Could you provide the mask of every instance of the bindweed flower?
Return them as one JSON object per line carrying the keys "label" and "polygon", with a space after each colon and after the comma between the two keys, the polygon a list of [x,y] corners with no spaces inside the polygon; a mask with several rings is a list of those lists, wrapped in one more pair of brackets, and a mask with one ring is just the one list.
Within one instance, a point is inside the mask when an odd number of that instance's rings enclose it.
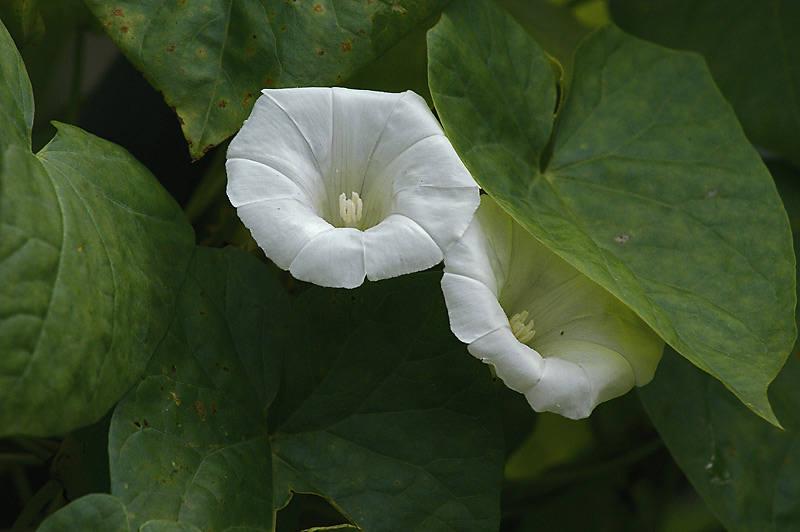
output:
{"label": "bindweed flower", "polygon": [[227,152],[228,196],[242,220],[267,256],[298,279],[324,286],[352,288],[362,284],[365,278],[379,280],[425,269],[442,261],[444,249],[463,234],[479,202],[479,189],[450,144],[424,100],[411,91],[400,94],[334,88],[265,89],[239,133],[233,139]]}
{"label": "bindweed flower", "polygon": [[644,385],[652,379],[663,349],[663,341],[637,316],[612,295],[544,246],[506,213],[488,196],[484,196],[473,220],[461,239],[447,250],[442,285],[452,330],[474,356],[494,367],[497,374],[510,389],[523,393],[534,410],[555,412],[574,419],[587,417],[597,404],[623,394],[636,385]]}

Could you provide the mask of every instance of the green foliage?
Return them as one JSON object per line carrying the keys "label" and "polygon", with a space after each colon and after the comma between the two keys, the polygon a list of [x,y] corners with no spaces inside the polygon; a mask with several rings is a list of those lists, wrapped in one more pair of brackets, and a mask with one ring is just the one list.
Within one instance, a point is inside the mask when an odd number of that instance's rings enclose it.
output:
{"label": "green foliage", "polygon": [[[0,406],[0,502],[0,529],[105,532],[291,532],[319,530],[513,532],[582,530],[688,532],[788,532],[800,529],[799,367],[795,342],[795,249],[800,241],[800,93],[800,10],[795,2],[645,1],[602,0],[497,0],[511,15],[483,0],[7,0],[0,4]],[[532,412],[524,397],[508,389],[450,333],[438,269],[343,290],[322,289],[295,280],[264,258],[225,197],[225,140],[241,126],[262,88],[333,84],[388,91],[414,89],[434,104],[445,130],[476,179],[527,230],[643,317],[670,345],[651,385],[598,406],[590,418],[576,421]],[[146,139],[132,139],[124,148],[85,132],[139,129],[98,112],[88,120],[78,112],[102,98],[86,90],[89,74],[116,107],[137,106],[145,89],[113,82],[117,67],[98,72],[90,41],[125,55],[179,117],[190,152],[159,148],[157,157],[190,160],[221,144],[212,158],[193,165],[198,180],[182,184],[195,193],[184,209],[125,148],[140,154]],[[590,34],[608,15],[647,43],[608,26]],[[208,246],[236,245],[252,251],[196,247],[190,221]],[[761,149],[769,170],[744,135]]]}
{"label": "green foliage", "polygon": [[245,2],[230,0],[179,0],[173,1],[87,0],[87,4],[110,37],[175,110],[194,158],[199,158],[237,130],[248,115],[261,89],[269,88],[339,84],[380,55],[417,25],[440,10],[450,0],[415,0],[407,2],[344,0],[295,1],[273,0],[252,0]]}
{"label": "green foliage", "polygon": [[3,72],[8,90],[2,90],[6,125],[11,133],[0,144],[4,149],[0,174],[0,268],[4,280],[0,287],[0,348],[4,354],[0,361],[0,434],[59,435],[100,418],[136,380],[160,340],[191,251],[193,233],[176,203],[158,184],[150,173],[124,150],[72,126],[57,124],[58,134],[37,156],[30,152],[30,129],[32,121],[32,97],[24,68],[7,34],[2,35]]}
{"label": "green foliage", "polygon": [[723,382],[755,412],[775,423],[766,395],[767,386],[779,371],[795,338],[794,263],[787,220],[769,174],[741,132],[735,118],[698,57],[643,43],[609,26],[597,31],[580,46],[575,59],[574,76],[554,123],[556,88],[548,58],[512,19],[485,1],[465,1],[452,6],[429,34],[429,75],[433,97],[445,129],[479,184],[539,240],[623,301],[684,356]]}
{"label": "green foliage", "polygon": [[649,414],[674,456],[696,488],[730,532],[785,532],[796,530],[799,516],[798,495],[800,488],[800,403],[797,392],[800,381],[800,362],[792,356],[770,389],[770,397],[785,431],[766,424],[732,397],[719,383],[683,360],[672,351],[664,357],[653,384],[640,390],[639,394]]}
{"label": "green foliage", "polygon": [[631,34],[675,48],[693,50],[702,54],[719,88],[734,108],[748,136],[755,144],[777,152],[800,167],[800,46],[800,4],[793,0],[773,0],[769,2],[709,0],[700,3],[690,0],[610,0],[610,8],[614,21]]}
{"label": "green foliage", "polygon": [[487,369],[465,352],[464,346],[449,333],[442,295],[438,289],[439,275],[434,273],[369,284],[355,291],[312,289],[301,295],[292,312],[285,392],[269,412],[274,418],[273,439],[277,508],[288,502],[289,491],[318,493],[328,498],[363,530],[475,531],[496,529],[499,518],[499,494],[503,463],[503,446],[495,393]]}

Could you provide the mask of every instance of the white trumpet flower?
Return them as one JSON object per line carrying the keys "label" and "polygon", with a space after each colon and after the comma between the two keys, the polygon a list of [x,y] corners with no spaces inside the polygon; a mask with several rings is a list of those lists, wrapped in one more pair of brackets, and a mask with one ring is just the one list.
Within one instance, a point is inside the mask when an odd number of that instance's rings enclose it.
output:
{"label": "white trumpet flower", "polygon": [[442,261],[443,250],[462,235],[479,203],[479,189],[455,152],[424,100],[412,92],[397,94],[335,88],[266,89],[227,151],[228,197],[266,255],[297,278],[323,286],[353,288],[363,283],[364,279],[379,280],[425,269]]}
{"label": "white trumpet flower", "polygon": [[640,318],[608,292],[544,246],[506,213],[488,196],[483,196],[475,217],[461,239],[446,251],[442,285],[452,330],[474,356],[494,367],[496,373],[509,388],[524,394],[533,410],[554,412],[574,419],[588,417],[597,404],[626,393],[635,385],[644,385],[652,379],[665,344]]}

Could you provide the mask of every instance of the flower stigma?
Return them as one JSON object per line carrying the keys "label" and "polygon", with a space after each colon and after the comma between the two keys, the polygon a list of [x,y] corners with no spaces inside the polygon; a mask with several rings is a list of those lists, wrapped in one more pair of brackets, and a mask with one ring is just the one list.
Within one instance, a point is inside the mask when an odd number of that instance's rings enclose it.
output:
{"label": "flower stigma", "polygon": [[353,226],[362,219],[363,203],[358,193],[352,192],[351,199],[347,199],[345,193],[341,193],[339,197],[339,213],[346,226]]}
{"label": "flower stigma", "polygon": [[534,336],[536,331],[532,329],[534,325],[532,318],[529,323],[525,324],[529,314],[526,310],[522,312],[515,314],[509,321],[510,328],[516,339],[520,342],[524,344],[531,340]]}

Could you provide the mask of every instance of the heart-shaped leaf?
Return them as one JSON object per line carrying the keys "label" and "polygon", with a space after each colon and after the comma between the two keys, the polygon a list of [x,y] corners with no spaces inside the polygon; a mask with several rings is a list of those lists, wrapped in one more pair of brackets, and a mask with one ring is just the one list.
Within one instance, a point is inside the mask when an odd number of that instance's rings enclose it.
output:
{"label": "heart-shaped leaf", "polygon": [[691,53],[671,51],[633,38],[610,26],[597,31],[582,44],[576,56],[572,83],[553,123],[556,95],[552,70],[544,53],[509,16],[484,0],[466,0],[453,5],[429,33],[429,75],[431,91],[446,132],[477,181],[501,206],[544,244],[619,298],[687,359],[720,380],[754,411],[775,424],[765,390],[783,364],[796,335],[793,315],[795,300],[794,260],[787,217],[768,172],[744,136],[729,106],[715,86],[700,57]]}

